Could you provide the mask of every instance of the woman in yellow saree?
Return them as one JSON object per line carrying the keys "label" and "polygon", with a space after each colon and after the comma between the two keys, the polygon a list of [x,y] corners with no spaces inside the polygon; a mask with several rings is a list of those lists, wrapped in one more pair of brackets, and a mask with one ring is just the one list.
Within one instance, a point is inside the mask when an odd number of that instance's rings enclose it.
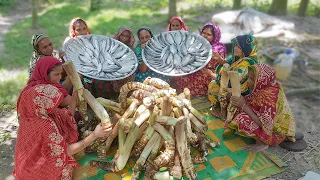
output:
{"label": "woman in yellow saree", "polygon": [[[238,73],[241,78],[241,91],[242,95],[246,95],[250,93],[247,83],[248,73],[248,67],[258,63],[257,56],[257,41],[253,36],[249,35],[244,35],[242,36],[238,36],[231,41],[233,45],[232,52],[232,56],[226,60],[230,66],[228,70],[233,71],[238,71]],[[216,79],[211,81],[208,86],[208,99],[212,102],[214,107],[218,108],[220,105],[218,96],[220,88],[221,73],[223,69],[223,65],[219,65],[216,69]],[[222,59],[219,54],[215,53],[216,58],[220,58],[222,62]]]}

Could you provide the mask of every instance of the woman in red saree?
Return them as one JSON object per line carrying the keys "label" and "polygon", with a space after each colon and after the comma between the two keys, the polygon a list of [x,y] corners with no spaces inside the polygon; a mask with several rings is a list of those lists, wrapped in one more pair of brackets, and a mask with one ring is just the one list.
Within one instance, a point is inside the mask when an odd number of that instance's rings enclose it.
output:
{"label": "woman in red saree", "polygon": [[108,135],[110,131],[109,127],[98,125],[93,133],[81,141],[77,143],[78,137],[77,127],[73,115],[76,104],[77,96],[75,92],[72,97],[72,102],[68,109],[64,108],[58,108],[67,93],[59,83],[61,76],[61,62],[55,58],[47,56],[38,60],[32,76],[27,85],[22,91],[17,102],[17,111],[19,118],[19,126],[17,140],[15,150],[15,157],[14,161],[15,165],[13,174],[17,180],[33,180],[37,179],[41,180],[46,179],[54,180],[59,179],[72,179],[72,169],[78,165],[72,155],[83,149],[98,137],[103,137]]}
{"label": "woman in red saree", "polygon": [[270,146],[274,146],[280,144],[287,137],[294,142],[295,132],[295,122],[293,118],[282,87],[280,83],[275,81],[275,70],[271,67],[265,64],[260,63],[250,67],[248,71],[248,86],[253,91],[249,94],[241,97],[231,97],[231,101],[232,105],[238,108],[237,114],[234,116],[233,120],[229,123],[226,122],[224,136],[231,134],[236,130],[238,134],[247,137],[254,138],[257,144],[244,147],[244,149],[254,152],[262,151]]}

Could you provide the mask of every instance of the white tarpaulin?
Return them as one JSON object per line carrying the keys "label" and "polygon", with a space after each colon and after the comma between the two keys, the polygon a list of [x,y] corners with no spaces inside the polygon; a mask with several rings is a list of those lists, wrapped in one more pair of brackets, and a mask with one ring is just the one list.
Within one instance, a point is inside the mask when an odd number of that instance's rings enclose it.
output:
{"label": "white tarpaulin", "polygon": [[238,35],[249,34],[253,35],[256,37],[273,37],[277,36],[282,35],[288,38],[296,38],[296,34],[292,32],[295,27],[294,23],[286,21],[248,7],[241,10],[227,11],[217,14],[213,15],[212,22],[217,23],[222,33],[222,42],[226,43],[230,42],[230,40]]}

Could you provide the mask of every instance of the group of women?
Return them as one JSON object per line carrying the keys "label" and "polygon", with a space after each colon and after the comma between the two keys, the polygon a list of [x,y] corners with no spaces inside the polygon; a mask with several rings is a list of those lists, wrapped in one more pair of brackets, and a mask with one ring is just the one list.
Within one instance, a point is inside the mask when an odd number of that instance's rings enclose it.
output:
{"label": "group of women", "polygon": [[[210,22],[204,25],[200,33],[211,44],[213,55],[209,63],[201,70],[189,75],[177,77],[171,77],[156,73],[147,67],[142,60],[142,50],[153,34],[150,28],[144,27],[138,29],[137,34],[139,41],[134,49],[134,33],[127,27],[121,27],[113,37],[134,50],[136,54],[139,64],[138,71],[131,76],[121,80],[113,81],[104,81],[80,75],[84,85],[95,97],[116,98],[122,85],[130,81],[137,81],[141,82],[148,77],[156,77],[170,83],[178,92],[186,88],[190,89],[192,96],[208,96],[215,109],[219,109],[219,90],[222,69],[225,63],[230,65],[229,70],[237,71],[241,79],[241,97],[228,96],[227,101],[237,108],[237,112],[232,121],[225,124],[225,135],[232,134],[236,131],[240,135],[253,138],[258,142],[253,146],[244,147],[249,151],[257,152],[280,143],[287,137],[294,141],[295,125],[281,85],[275,79],[275,71],[267,65],[258,62],[257,56],[256,39],[249,35],[238,36],[232,40],[233,47],[231,57],[226,59],[226,48],[220,41],[221,35],[220,30],[216,24]],[[13,173],[17,179],[71,179],[72,170],[77,164],[72,155],[85,148],[96,139],[100,137],[107,137],[112,129],[103,124],[98,124],[90,135],[78,142],[78,134],[76,122],[74,116],[77,97],[76,91],[70,95],[72,87],[70,80],[66,76],[61,83],[63,76],[63,71],[62,67],[64,52],[56,52],[50,38],[43,34],[33,35],[32,44],[34,50],[29,69],[30,77],[26,87],[22,90],[17,103],[17,109],[20,124],[15,152],[15,169]],[[86,35],[91,33],[86,22],[80,18],[74,18],[70,24],[70,35],[65,41],[80,35]],[[188,31],[187,27],[180,17],[174,17],[170,20],[167,31],[183,30]]]}

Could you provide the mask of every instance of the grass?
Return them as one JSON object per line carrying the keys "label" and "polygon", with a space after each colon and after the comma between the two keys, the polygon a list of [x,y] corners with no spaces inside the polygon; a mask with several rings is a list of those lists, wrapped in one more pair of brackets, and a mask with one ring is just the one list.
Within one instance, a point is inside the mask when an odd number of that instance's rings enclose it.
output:
{"label": "grass", "polygon": [[[2,81],[0,84],[0,111],[2,108],[2,110],[7,108],[14,107],[19,94],[19,93],[25,85],[28,77],[20,75],[15,79],[14,79],[6,81]],[[8,106],[3,106],[5,105],[10,105]]]}
{"label": "grass", "polygon": [[3,16],[8,14],[8,13],[12,8],[15,4],[16,2],[16,0],[0,0],[0,16]]}

